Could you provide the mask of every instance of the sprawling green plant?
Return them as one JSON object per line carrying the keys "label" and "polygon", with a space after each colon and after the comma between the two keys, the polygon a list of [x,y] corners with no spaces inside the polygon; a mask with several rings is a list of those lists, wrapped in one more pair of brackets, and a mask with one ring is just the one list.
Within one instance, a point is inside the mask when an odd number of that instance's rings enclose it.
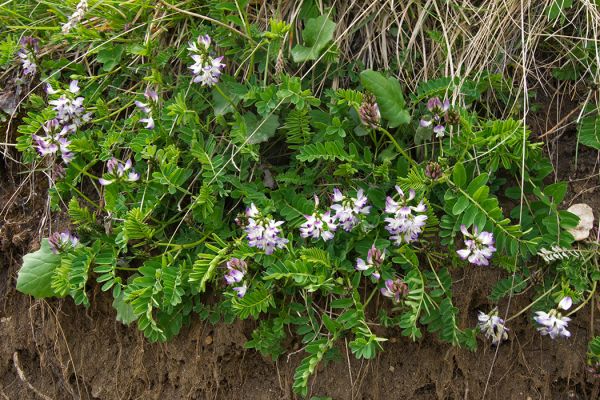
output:
{"label": "sprawling green plant", "polygon": [[[252,318],[259,321],[247,346],[275,359],[285,353],[285,337],[292,331],[302,339],[306,355],[295,373],[294,391],[306,396],[309,379],[321,361],[335,357],[339,341],[345,337],[354,356],[371,360],[387,341],[373,332],[373,323],[399,328],[401,334],[418,341],[425,329],[450,344],[475,349],[478,329],[497,346],[509,336],[510,320],[532,309],[539,331],[552,337],[569,337],[567,311],[576,302],[575,312],[592,298],[599,278],[597,241],[575,245],[569,230],[579,225],[578,217],[560,208],[568,188],[564,182],[546,184],[553,167],[521,121],[486,116],[484,95],[496,90],[493,79],[443,78],[423,82],[414,93],[406,93],[400,81],[387,73],[339,65],[332,13],[320,14],[317,8],[302,7],[305,26],[300,40],[290,46],[290,24],[272,19],[266,28],[248,22],[248,1],[211,2],[203,16],[168,3],[159,15],[143,0],[116,7],[110,2],[80,2],[72,7],[47,6],[48,12],[60,15],[63,24],[40,38],[24,37],[18,46],[6,39],[2,47],[7,64],[17,50],[19,84],[45,89],[30,91],[16,144],[23,160],[48,177],[52,210],[69,214],[70,230],[54,231],[36,252],[26,255],[17,283],[18,290],[36,297],[72,297],[77,304],[90,305],[88,293],[94,281],[113,296],[118,321],[136,325],[150,341],[167,341],[198,316],[213,322]],[[536,293],[529,307],[507,318],[492,308],[480,312],[477,326],[470,326],[454,304],[452,272],[460,268],[501,268],[508,272],[490,293],[490,303],[526,290]],[[78,53],[45,52],[45,43],[63,43],[65,48],[82,50],[90,62],[81,64]],[[90,22],[105,17],[110,31],[122,33],[109,37]],[[184,33],[167,43],[160,30]],[[342,88],[333,84],[341,77],[340,69],[350,76]],[[590,362],[597,362],[596,343],[590,349]],[[373,299],[381,295],[386,299],[376,308]],[[296,74],[285,66],[295,63]]]}

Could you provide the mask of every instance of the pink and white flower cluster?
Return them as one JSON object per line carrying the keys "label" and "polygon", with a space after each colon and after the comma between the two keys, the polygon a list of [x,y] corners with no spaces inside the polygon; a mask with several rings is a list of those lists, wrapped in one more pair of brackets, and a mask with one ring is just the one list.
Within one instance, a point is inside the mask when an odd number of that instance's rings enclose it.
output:
{"label": "pink and white flower cluster", "polygon": [[494,238],[491,232],[482,231],[480,234],[478,231],[478,227],[474,225],[472,234],[468,231],[465,225],[461,225],[461,231],[464,236],[464,243],[467,248],[459,250],[457,252],[461,259],[466,260],[473,264],[481,266],[485,266],[489,265],[489,261],[496,250],[494,246]]}
{"label": "pink and white flower cluster", "polygon": [[280,227],[283,223],[283,221],[277,221],[267,216],[262,215],[262,214],[253,203],[246,209],[246,215],[248,218],[248,223],[245,228],[247,235],[248,243],[250,247],[255,247],[264,251],[268,255],[272,254],[276,248],[284,248],[289,241],[281,235],[282,233]]}
{"label": "pink and white flower cluster", "polygon": [[356,263],[355,269],[358,271],[367,271],[366,274],[372,276],[375,280],[379,280],[381,276],[380,269],[385,259],[385,253],[375,247],[374,243],[367,253],[367,258],[366,262],[361,258],[357,258]]}
{"label": "pink and white flower cluster", "polygon": [[80,91],[77,80],[72,80],[68,89],[64,91],[53,89],[51,85],[47,84],[46,91],[49,95],[61,94],[59,98],[49,101],[49,104],[53,106],[53,110],[55,110],[57,115],[56,117],[59,121],[61,125],[68,127],[70,131],[74,132],[82,125],[91,120],[91,113],[86,113],[83,104],[85,98],[81,96],[77,96]]}
{"label": "pink and white flower cluster", "polygon": [[361,188],[357,192],[356,197],[349,197],[343,194],[339,189],[335,188],[333,192],[332,200],[334,204],[330,207],[335,213],[335,218],[340,226],[347,232],[351,231],[361,222],[361,216],[370,214],[371,206],[368,206],[368,199]]}
{"label": "pink and white flower cluster", "polygon": [[503,341],[508,339],[508,333],[509,329],[505,325],[504,319],[500,318],[498,315],[497,309],[493,309],[489,314],[479,311],[478,320],[478,326],[481,332],[485,334],[486,338],[492,339],[492,345],[498,345]]}
{"label": "pink and white flower cluster", "polygon": [[107,174],[104,175],[104,177],[99,179],[99,183],[104,186],[107,186],[117,181],[121,181],[134,182],[140,179],[140,175],[132,167],[132,162],[129,158],[125,163],[122,163],[114,157],[107,162]]}
{"label": "pink and white flower cluster", "polygon": [[70,142],[67,138],[70,131],[66,126],[61,125],[58,119],[54,119],[46,122],[42,127],[44,134],[42,135],[31,135],[34,141],[38,152],[42,157],[55,154],[60,155],[65,163],[68,164],[73,159],[74,155],[69,148]]}
{"label": "pink and white flower cluster", "polygon": [[409,190],[408,198],[399,186],[394,187],[399,195],[399,202],[395,201],[392,197],[388,196],[386,200],[385,212],[393,215],[385,219],[387,223],[386,230],[391,234],[390,238],[397,247],[404,243],[411,243],[417,240],[420,233],[422,232],[428,218],[425,213],[427,208],[422,200],[417,206],[410,206],[409,203],[414,199],[416,195],[414,190]]}
{"label": "pink and white flower cluster", "polygon": [[194,62],[190,68],[194,76],[193,82],[199,83],[203,86],[213,86],[218,82],[225,64],[222,63],[223,57],[212,57],[210,54],[210,48],[212,41],[211,37],[208,35],[200,35],[195,42],[191,42],[188,50],[192,53],[191,57]]}
{"label": "pink and white flower cluster", "polygon": [[62,232],[56,232],[51,235],[48,239],[48,243],[51,250],[54,254],[56,254],[67,251],[78,246],[79,240],[77,236],[71,234],[69,230],[66,230]]}
{"label": "pink and white flower cluster", "polygon": [[315,194],[315,211],[310,215],[305,215],[306,222],[301,225],[300,230],[300,236],[304,238],[309,238],[317,239],[321,238],[325,241],[333,239],[337,227],[337,223],[335,217],[331,216],[331,211],[322,212],[318,210],[319,200]]}
{"label": "pink and white flower cluster", "polygon": [[155,123],[152,114],[153,109],[158,102],[158,95],[156,91],[148,87],[145,92],[144,96],[148,102],[146,103],[139,101],[140,100],[135,101],[136,107],[140,109],[145,115],[145,117],[140,119],[139,122],[144,123],[146,129],[154,129]]}
{"label": "pink and white flower cluster", "polygon": [[36,74],[37,70],[36,55],[39,50],[39,40],[33,37],[29,36],[25,36],[20,40],[21,47],[17,54],[22,68],[22,72],[24,76],[30,75],[32,76]]}
{"label": "pink and white flower cluster", "polygon": [[241,298],[245,296],[247,289],[247,284],[243,281],[245,276],[247,272],[247,263],[244,261],[237,258],[233,258],[226,263],[227,271],[224,277],[226,284],[233,287],[233,289],[237,294],[238,297]]}
{"label": "pink and white flower cluster", "polygon": [[543,311],[537,311],[534,320],[539,324],[538,331],[543,335],[548,335],[553,339],[560,337],[568,338],[572,335],[567,329],[569,320],[571,322],[571,318],[562,315],[558,309],[567,310],[572,306],[572,298],[567,296],[562,299],[559,303],[557,309],[552,309],[547,313]]}
{"label": "pink and white flower cluster", "polygon": [[436,135],[436,137],[444,137],[446,129],[442,122],[444,118],[446,113],[450,109],[450,104],[448,99],[446,99],[442,102],[438,97],[434,97],[429,100],[427,104],[427,108],[430,114],[423,117],[420,121],[420,127],[428,127],[433,126],[433,131]]}
{"label": "pink and white flower cluster", "polygon": [[339,189],[334,188],[332,198],[332,204],[329,211],[323,212],[318,210],[319,201],[317,196],[315,196],[315,211],[310,215],[305,215],[306,221],[300,226],[300,233],[301,237],[306,238],[322,239],[326,241],[333,239],[335,233],[339,225],[348,233],[360,223],[362,215],[367,215],[370,211],[370,206],[367,206],[368,200],[362,189],[358,189],[356,197],[349,197],[344,195]]}

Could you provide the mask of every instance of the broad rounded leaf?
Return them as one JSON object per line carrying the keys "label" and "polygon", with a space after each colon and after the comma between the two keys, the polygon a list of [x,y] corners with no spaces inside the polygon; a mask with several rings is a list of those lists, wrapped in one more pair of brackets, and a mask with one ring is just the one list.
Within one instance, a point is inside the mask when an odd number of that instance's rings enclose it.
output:
{"label": "broad rounded leaf", "polygon": [[310,60],[316,60],[320,55],[322,51],[333,38],[333,36],[336,24],[327,18],[326,14],[315,18],[309,19],[302,34],[303,38],[303,45],[297,44],[292,50],[292,54],[294,62],[302,62]]}
{"label": "broad rounded leaf", "polygon": [[28,254],[23,257],[23,265],[19,271],[17,281],[17,290],[25,294],[31,295],[36,298],[44,298],[57,296],[57,293],[52,289],[51,284],[52,277],[55,270],[60,264],[61,259],[60,255],[52,253],[49,245],[47,239],[43,239],[39,250]]}
{"label": "broad rounded leaf", "polygon": [[409,123],[411,118],[409,113],[405,106],[405,102],[400,84],[398,80],[394,78],[388,78],[378,72],[370,70],[366,70],[361,73],[361,82],[364,87],[375,95],[382,117],[388,121],[390,127],[392,128]]}

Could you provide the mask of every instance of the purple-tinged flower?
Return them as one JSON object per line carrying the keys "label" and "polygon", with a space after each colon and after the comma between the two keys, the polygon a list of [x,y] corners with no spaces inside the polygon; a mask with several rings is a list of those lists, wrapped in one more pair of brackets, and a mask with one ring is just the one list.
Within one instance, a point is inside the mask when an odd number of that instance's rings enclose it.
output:
{"label": "purple-tinged flower", "polygon": [[284,248],[288,241],[288,240],[281,236],[281,230],[279,227],[285,222],[281,221],[277,221],[267,216],[263,216],[253,203],[246,211],[246,215],[248,216],[248,223],[245,228],[247,235],[248,243],[250,247],[255,247],[264,251],[268,255],[272,254],[276,248]]}
{"label": "purple-tinged flower", "polygon": [[140,175],[132,167],[132,163],[129,158],[124,164],[119,161],[114,157],[107,162],[107,174],[104,175],[104,177],[99,179],[99,183],[104,186],[108,186],[116,181],[121,181],[134,182],[140,179]]}
{"label": "purple-tinged flower", "polygon": [[245,282],[242,286],[234,287],[233,290],[238,293],[237,294],[238,298],[243,298],[245,295],[247,291],[247,286]]}
{"label": "purple-tinged flower", "polygon": [[445,127],[442,122],[443,119],[445,119],[445,115],[450,108],[450,104],[448,99],[446,99],[442,102],[438,97],[430,98],[427,104],[427,108],[430,114],[422,117],[420,121],[420,126],[424,128],[433,126],[433,131],[436,135],[436,137],[443,137],[445,134]]}
{"label": "purple-tinged flower", "polygon": [[[189,44],[188,51],[192,52],[196,52],[196,53],[204,51],[208,51],[212,42],[212,41],[211,37],[207,34],[206,35],[202,35],[198,36],[196,42],[190,42]],[[200,45],[200,47],[197,46]]]}
{"label": "purple-tinged flower", "polygon": [[340,226],[346,231],[349,232],[360,223],[361,219],[360,218],[361,215],[368,215],[371,207],[367,205],[368,199],[364,194],[363,190],[359,189],[355,198],[347,197],[338,189],[334,187],[332,199],[334,204],[330,207],[335,213],[335,218]]}
{"label": "purple-tinged flower", "polygon": [[431,113],[436,114],[442,114],[446,112],[449,108],[450,104],[448,99],[446,99],[442,102],[438,97],[430,98],[427,104],[427,108]]}
{"label": "purple-tinged flower", "polygon": [[233,258],[227,262],[226,267],[227,265],[227,272],[224,276],[227,285],[233,285],[242,281],[245,275],[247,270],[247,266],[246,262],[237,258]]}
{"label": "purple-tinged flower", "polygon": [[147,114],[151,112],[152,111],[148,104],[142,102],[138,100],[137,99],[134,103],[141,111]]}
{"label": "purple-tinged flower", "polygon": [[19,58],[22,68],[23,75],[35,75],[37,71],[36,55],[39,50],[39,40],[33,37],[29,36],[25,36],[20,40],[21,47],[17,54]]}
{"label": "purple-tinged flower", "polygon": [[337,224],[334,217],[332,217],[330,211],[323,213],[318,210],[319,201],[317,196],[315,194],[315,210],[312,215],[305,215],[306,221],[299,227],[301,237],[306,238],[310,237],[316,239],[322,238],[325,242],[332,239],[337,228]]}
{"label": "purple-tinged flower", "polygon": [[71,234],[69,230],[66,230],[62,232],[56,232],[51,235],[48,239],[48,243],[52,252],[56,254],[75,248],[78,244],[79,240],[76,236]]}
{"label": "purple-tinged flower", "polygon": [[436,180],[442,177],[443,173],[442,166],[438,163],[433,161],[428,163],[426,167],[424,172],[426,177],[430,178],[432,180]]}
{"label": "purple-tinged flower", "polygon": [[68,136],[70,130],[66,127],[61,125],[57,119],[52,119],[54,120],[47,121],[42,127],[45,134],[42,136],[33,134],[32,137],[36,145],[36,149],[42,157],[55,154],[60,154],[64,162],[68,164],[73,159],[74,155],[69,148],[70,144],[66,137]]}
{"label": "purple-tinged flower", "polygon": [[552,339],[556,339],[558,337],[570,337],[571,333],[567,329],[570,318],[562,315],[557,309],[553,309],[547,313],[543,311],[537,311],[534,320],[541,326],[536,329],[543,335],[549,335]]}
{"label": "purple-tinged flower", "polygon": [[398,278],[393,280],[386,280],[384,287],[380,289],[383,296],[388,297],[392,299],[393,303],[397,304],[400,303],[401,299],[407,296],[409,292],[408,286],[406,284],[402,279]]}
{"label": "purple-tinged flower", "polygon": [[485,266],[489,265],[489,261],[495,251],[493,234],[490,232],[483,231],[479,234],[477,226],[473,226],[473,234],[469,233],[465,225],[461,225],[461,231],[464,236],[465,249],[458,250],[457,253],[461,259],[466,260],[473,264],[481,266]]}
{"label": "purple-tinged flower", "polygon": [[417,240],[425,225],[428,218],[425,213],[427,208],[422,200],[417,206],[410,206],[409,203],[415,198],[416,194],[414,190],[409,190],[408,198],[399,186],[395,187],[401,201],[397,202],[389,195],[386,200],[385,212],[393,215],[384,219],[387,223],[386,229],[390,234],[390,238],[397,247],[404,243],[411,243]]}
{"label": "purple-tinged flower", "polygon": [[[68,90],[64,91],[62,95],[57,99],[48,101],[49,104],[54,106],[53,109],[57,114],[56,118],[62,126],[67,126],[70,130],[75,131],[82,125],[91,120],[91,113],[85,113],[85,109],[83,105],[84,97],[75,97],[75,95],[79,93],[80,89],[78,85],[78,81],[75,80],[70,83]],[[48,94],[55,94],[60,92],[54,89],[48,83],[46,90]]]}
{"label": "purple-tinged flower", "polygon": [[443,137],[445,134],[445,126],[443,125],[436,125],[433,129],[433,131],[436,135],[436,137]]}
{"label": "purple-tinged flower", "polygon": [[376,280],[380,280],[380,274],[379,269],[383,263],[385,258],[385,253],[375,247],[374,243],[367,253],[367,259],[366,263],[362,258],[357,258],[356,263],[355,269],[358,271],[365,271],[372,270],[371,274]]}
{"label": "purple-tinged flower", "polygon": [[155,90],[149,87],[147,87],[144,93],[145,98],[149,101],[156,103],[157,103],[159,99],[158,94]]}
{"label": "purple-tinged flower", "polygon": [[372,94],[366,94],[363,96],[363,100],[358,110],[358,113],[362,123],[365,125],[375,129],[378,127],[381,119],[381,116],[379,108],[375,98]]}
{"label": "purple-tinged flower", "polygon": [[420,121],[420,127],[425,128],[429,127],[431,126],[433,122],[429,116],[424,116]]}
{"label": "purple-tinged flower", "polygon": [[534,320],[541,326],[536,329],[543,335],[549,335],[552,339],[556,339],[558,337],[570,337],[571,333],[567,329],[570,318],[562,315],[558,309],[567,310],[572,306],[572,297],[568,296],[562,298],[558,305],[557,309],[552,309],[547,313],[543,311],[537,311]]}
{"label": "purple-tinged flower", "polygon": [[498,317],[498,313],[496,309],[494,309],[488,314],[479,311],[478,320],[478,326],[481,332],[485,334],[485,337],[491,339],[493,345],[497,345],[508,338],[508,333],[509,329],[505,327],[505,322],[502,318]]}
{"label": "purple-tinged flower", "polygon": [[567,297],[562,298],[558,305],[558,308],[564,310],[568,310],[572,305],[572,298],[569,296],[565,296]]}
{"label": "purple-tinged flower", "polygon": [[148,129],[154,129],[155,125],[154,118],[153,120],[152,113],[152,107],[148,104],[142,102],[138,100],[139,101],[135,101],[135,103],[136,107],[140,109],[144,114],[146,114],[145,118],[142,118],[138,121],[145,124],[145,128]]}
{"label": "purple-tinged flower", "polygon": [[145,128],[150,130],[155,128],[155,124],[154,120],[151,115],[149,115],[145,118],[143,118],[138,121],[145,124]]}
{"label": "purple-tinged flower", "polygon": [[200,83],[204,86],[213,86],[218,82],[225,64],[222,63],[223,57],[212,57],[210,54],[211,38],[207,35],[197,37],[197,42],[192,42],[188,48],[188,50],[192,53],[191,57],[194,62],[189,68],[192,70],[193,78],[193,82]]}

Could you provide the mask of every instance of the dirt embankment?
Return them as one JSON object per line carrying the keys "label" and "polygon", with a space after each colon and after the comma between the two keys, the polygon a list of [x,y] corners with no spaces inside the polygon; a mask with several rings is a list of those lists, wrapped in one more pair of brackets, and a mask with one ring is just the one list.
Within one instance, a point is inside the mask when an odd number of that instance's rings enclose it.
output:
{"label": "dirt embankment", "polygon": [[[127,327],[116,321],[110,300],[105,294],[91,288],[92,308],[75,307],[71,300],[35,301],[14,291],[15,279],[23,254],[39,246],[39,228],[47,216],[44,180],[19,175],[0,159],[0,208],[9,207],[0,220],[0,397],[7,399],[222,399],[226,398],[263,399],[291,399],[292,374],[303,354],[290,344],[291,357],[283,356],[276,364],[243,347],[254,326],[253,321],[213,326],[196,319],[171,342],[166,344],[148,344],[135,327]],[[311,395],[343,399],[482,399],[485,390],[488,399],[597,399],[600,391],[600,380],[594,380],[585,370],[586,347],[591,327],[595,324],[595,332],[600,331],[600,320],[590,321],[591,310],[589,306],[577,313],[571,325],[572,339],[552,341],[537,334],[527,314],[511,322],[510,340],[497,349],[482,341],[474,353],[439,342],[430,335],[416,344],[394,331],[375,330],[391,339],[384,346],[386,351],[370,362],[356,361],[345,345],[339,347],[341,357],[337,362],[321,367],[311,386]],[[496,268],[465,268],[454,272],[456,306],[461,310],[461,326],[475,325],[477,310],[491,308],[487,296],[493,283],[504,274]],[[591,203],[599,210],[598,190],[587,177],[597,169],[595,152],[579,152],[580,164],[575,170],[572,164],[572,139],[567,135],[560,145],[561,178],[571,179],[571,197]],[[530,300],[527,295],[514,296],[510,310],[517,310]]]}

